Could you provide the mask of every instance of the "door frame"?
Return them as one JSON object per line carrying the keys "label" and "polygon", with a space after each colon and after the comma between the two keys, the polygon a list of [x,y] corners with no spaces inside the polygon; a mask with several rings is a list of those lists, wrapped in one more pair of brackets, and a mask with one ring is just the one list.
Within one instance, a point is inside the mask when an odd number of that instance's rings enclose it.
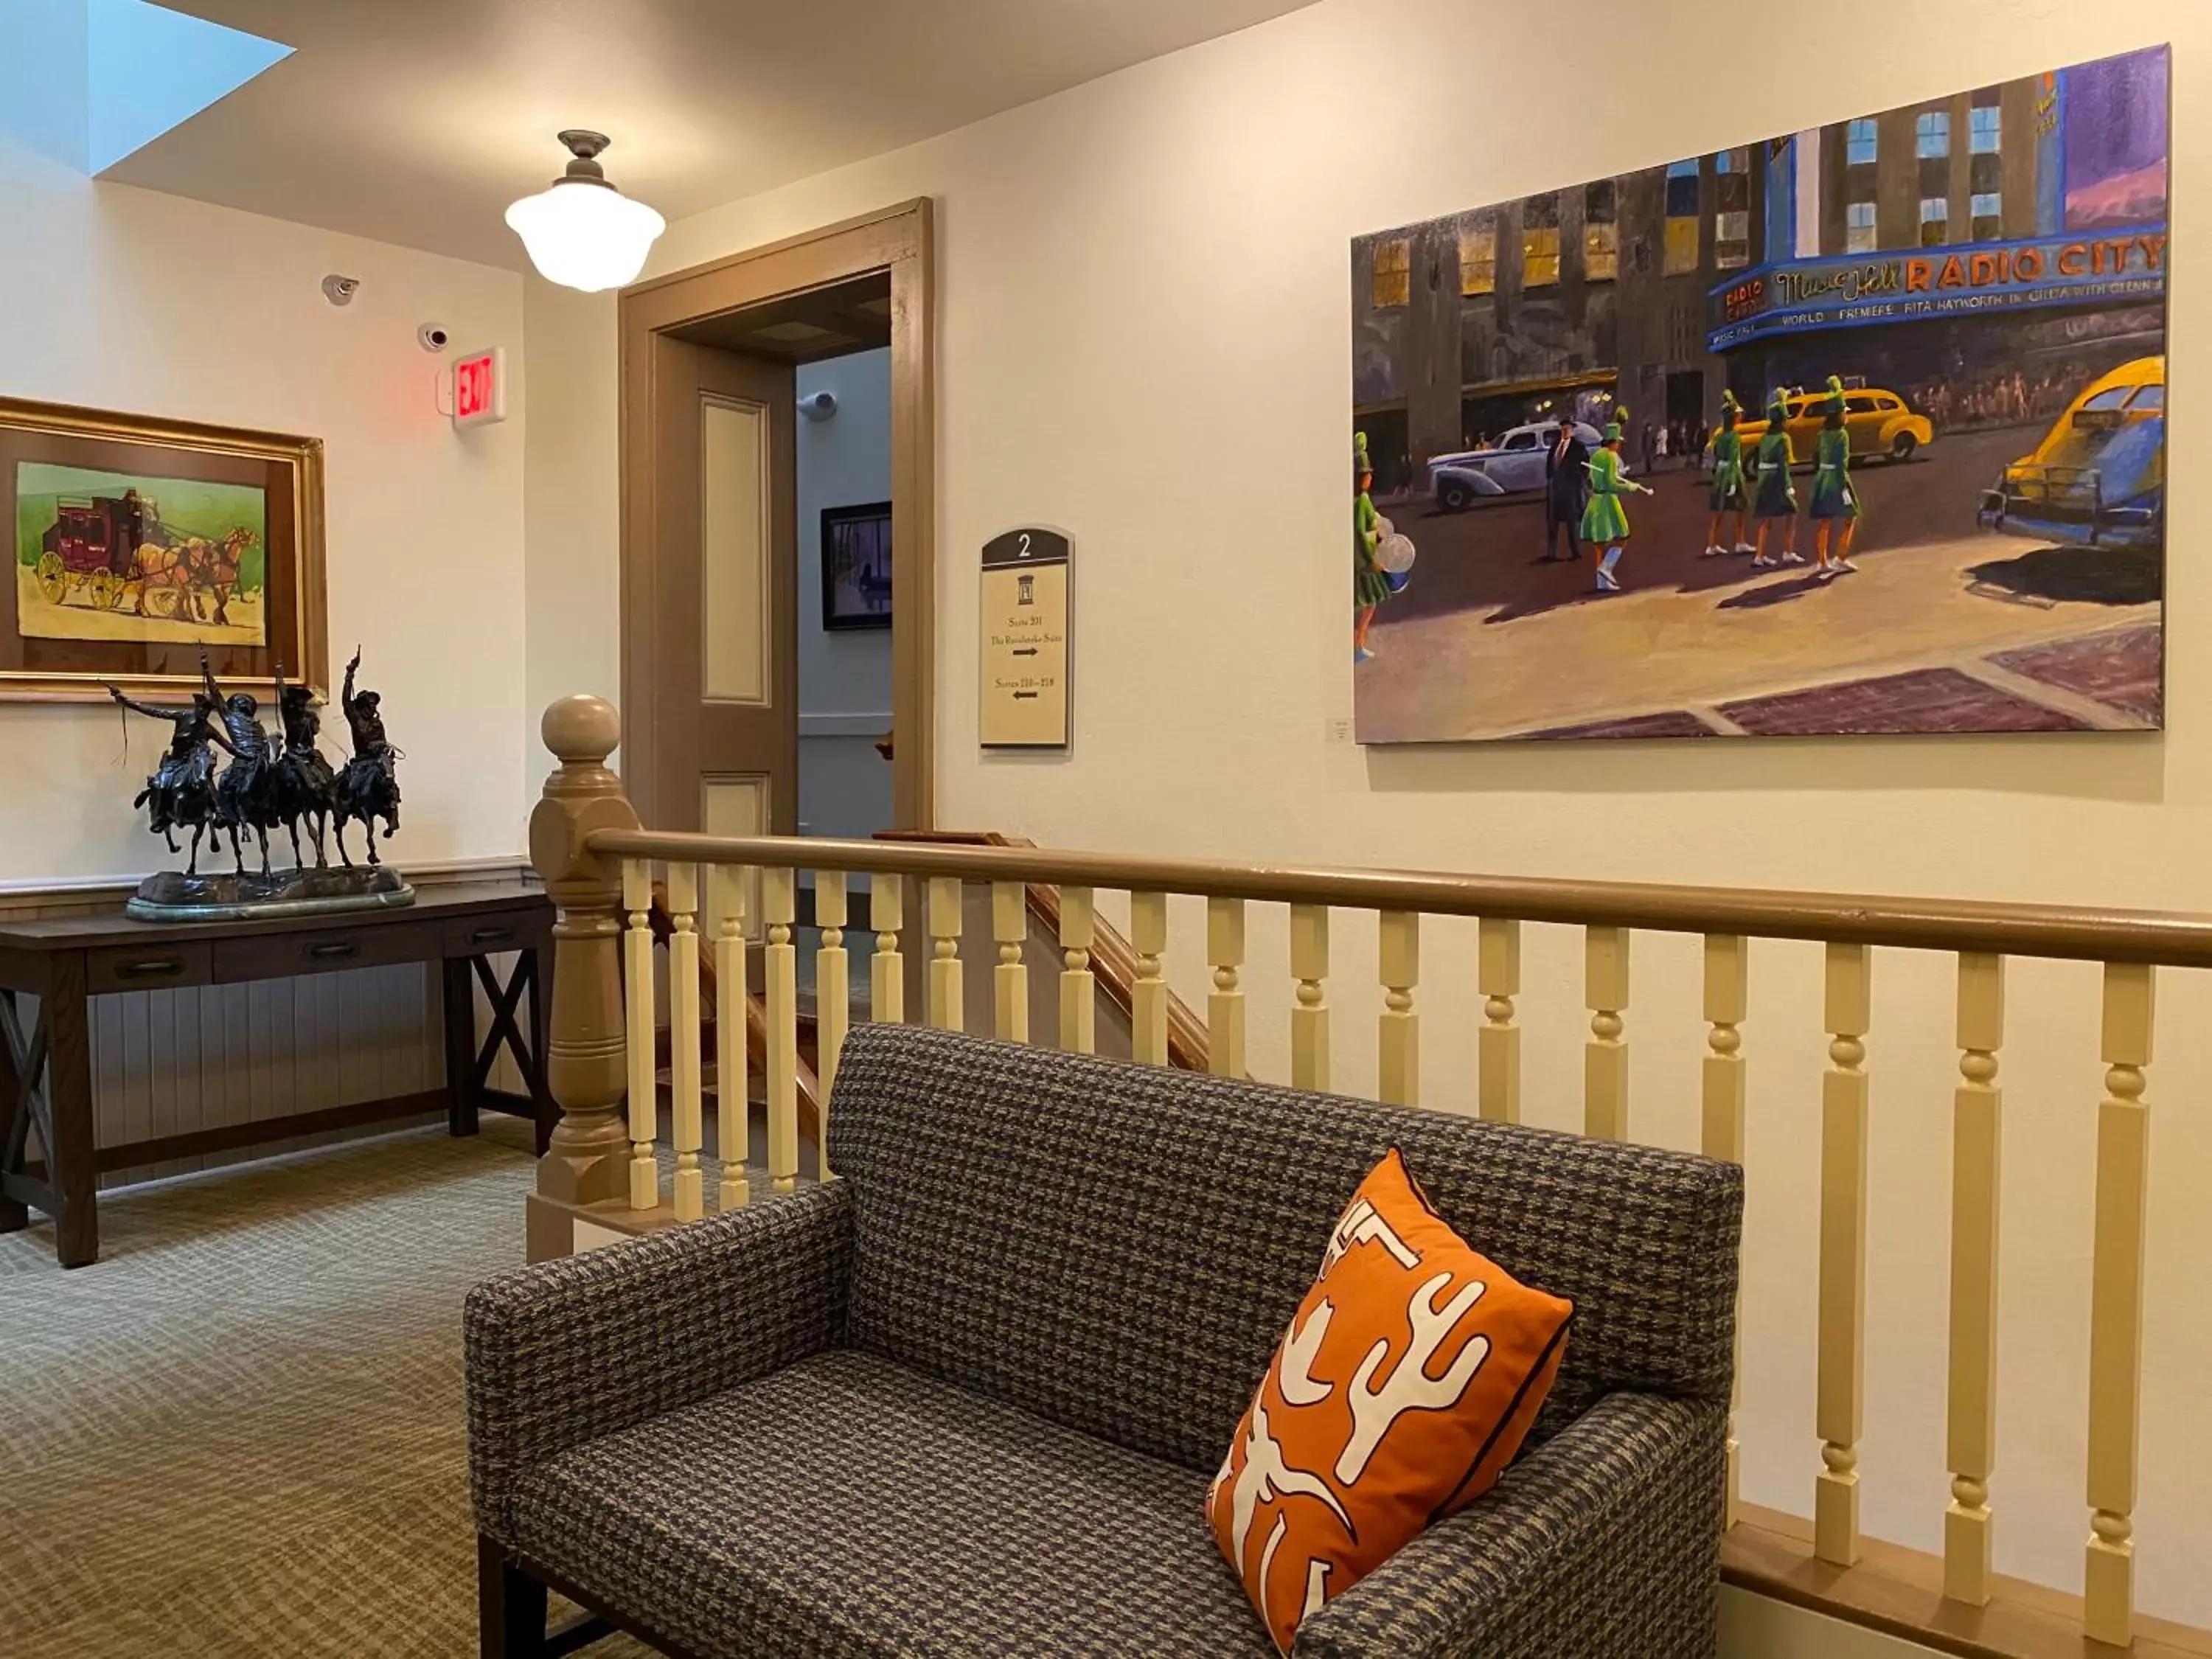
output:
{"label": "door frame", "polygon": [[681,709],[661,709],[654,672],[660,611],[655,545],[653,335],[800,292],[888,270],[891,280],[890,472],[893,507],[893,828],[933,829],[935,608],[933,212],[931,198],[921,198],[635,285],[623,291],[618,304],[623,772],[631,798],[648,826],[670,822],[657,735],[666,720],[692,718]]}

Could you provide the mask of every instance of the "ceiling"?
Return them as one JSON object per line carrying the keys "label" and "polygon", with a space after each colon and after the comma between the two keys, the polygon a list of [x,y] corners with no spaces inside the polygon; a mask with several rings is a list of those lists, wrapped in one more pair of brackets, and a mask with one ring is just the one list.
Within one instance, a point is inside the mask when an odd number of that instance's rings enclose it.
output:
{"label": "ceiling", "polygon": [[1303,8],[1308,0],[162,0],[170,7],[297,47],[295,53],[103,175],[137,185],[392,242],[519,268],[522,252],[500,217],[507,202],[544,186],[568,159],[553,136],[564,126],[599,129],[615,141],[604,160],[611,180],[674,219],[971,123],[1133,64]]}

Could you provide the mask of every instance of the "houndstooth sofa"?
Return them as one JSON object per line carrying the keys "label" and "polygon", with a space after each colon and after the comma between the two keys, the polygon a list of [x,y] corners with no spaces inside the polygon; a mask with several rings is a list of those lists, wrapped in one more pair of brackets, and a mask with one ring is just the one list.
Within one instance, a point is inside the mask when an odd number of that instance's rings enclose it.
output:
{"label": "houndstooth sofa", "polygon": [[538,1654],[548,1583],[670,1653],[700,1659],[1263,1659],[1273,1650],[1202,1519],[1202,1495],[1344,1202],[1394,1143],[1448,1219],[1515,1273],[1577,1304],[1564,1369],[1529,1445],[1498,1487],[1304,1622],[1296,1659],[1708,1659],[1713,1653],[1741,1182],[1737,1169],[1680,1155],[899,1026],[856,1028],[836,1078],[830,1139],[840,1179],[706,1222],[490,1279],[467,1298],[465,1331],[471,1481],[483,1544],[485,1654]]}

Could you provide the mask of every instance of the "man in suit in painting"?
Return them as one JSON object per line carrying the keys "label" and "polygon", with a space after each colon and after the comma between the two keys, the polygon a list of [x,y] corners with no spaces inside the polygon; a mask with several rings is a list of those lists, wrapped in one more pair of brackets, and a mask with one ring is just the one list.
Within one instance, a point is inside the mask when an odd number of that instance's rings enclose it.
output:
{"label": "man in suit in painting", "polygon": [[[1571,416],[1564,420],[1548,441],[1545,462],[1546,489],[1546,543],[1541,562],[1579,562],[1582,556],[1578,529],[1588,496],[1589,450],[1577,434],[1576,422]],[[1563,528],[1567,544],[1566,554],[1559,554],[1558,544]]]}

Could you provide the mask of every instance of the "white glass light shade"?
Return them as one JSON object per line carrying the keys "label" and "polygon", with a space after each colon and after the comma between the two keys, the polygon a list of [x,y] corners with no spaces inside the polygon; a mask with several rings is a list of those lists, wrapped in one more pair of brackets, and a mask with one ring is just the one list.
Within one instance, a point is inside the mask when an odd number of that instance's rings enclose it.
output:
{"label": "white glass light shade", "polygon": [[521,240],[536,269],[550,282],[588,293],[623,286],[637,278],[653,243],[666,228],[661,214],[602,183],[563,179],[539,193],[516,201],[506,210],[505,221]]}

